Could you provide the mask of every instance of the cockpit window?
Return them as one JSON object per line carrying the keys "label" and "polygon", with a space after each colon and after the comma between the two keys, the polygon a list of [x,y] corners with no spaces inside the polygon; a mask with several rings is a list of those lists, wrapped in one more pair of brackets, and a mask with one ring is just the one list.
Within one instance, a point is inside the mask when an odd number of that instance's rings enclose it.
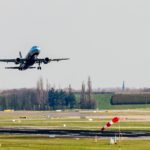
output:
{"label": "cockpit window", "polygon": [[32,49],[37,49],[37,46],[33,46]]}
{"label": "cockpit window", "polygon": [[40,50],[40,47],[38,46],[34,46],[30,49],[33,51],[36,50]]}

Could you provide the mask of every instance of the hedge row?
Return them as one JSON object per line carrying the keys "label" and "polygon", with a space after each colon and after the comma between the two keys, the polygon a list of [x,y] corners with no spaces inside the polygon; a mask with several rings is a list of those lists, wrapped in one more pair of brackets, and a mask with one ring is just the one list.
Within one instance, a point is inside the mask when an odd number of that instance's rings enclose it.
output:
{"label": "hedge row", "polygon": [[111,99],[111,104],[114,105],[121,105],[136,104],[150,104],[150,94],[115,94],[117,95],[113,95]]}

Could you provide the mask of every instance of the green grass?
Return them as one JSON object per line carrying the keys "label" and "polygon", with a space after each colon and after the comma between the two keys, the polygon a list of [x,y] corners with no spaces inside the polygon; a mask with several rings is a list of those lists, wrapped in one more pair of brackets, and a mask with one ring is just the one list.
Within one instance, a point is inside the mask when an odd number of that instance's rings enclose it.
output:
{"label": "green grass", "polygon": [[[115,109],[135,109],[144,108],[148,108],[148,109],[150,108],[150,104],[144,104],[140,105],[142,104],[138,105],[137,104],[135,105],[111,105],[110,101],[111,101],[112,94],[93,94],[94,98],[97,102],[98,106],[98,109],[101,110],[108,109],[106,110],[110,109],[108,110]],[[76,94],[76,97],[79,102],[80,96],[79,94],[78,94]]]}
{"label": "green grass", "polygon": [[112,107],[111,103],[110,105],[110,99],[111,101],[112,94],[94,94],[94,99],[96,100],[98,104],[98,108],[101,109],[111,109]]}
{"label": "green grass", "polygon": [[14,136],[2,135],[4,136],[0,136],[0,149],[3,150],[49,150],[47,149],[52,150],[149,150],[150,146],[150,140],[121,140],[118,144],[114,145],[110,145],[109,143],[109,139],[98,139],[96,143],[96,140],[92,138],[83,138],[79,139],[73,138],[54,138],[30,136]]}
{"label": "green grass", "polygon": [[[40,119],[33,119],[35,120],[29,119],[31,120],[16,120],[16,122],[12,122],[12,120],[1,120],[0,125],[0,127],[26,127],[31,128],[29,127],[40,128],[51,128],[68,129],[88,129],[99,130],[111,119],[93,119],[93,121],[89,121],[88,119],[44,119],[46,120]],[[120,126],[122,130],[150,130],[150,122],[132,121],[127,121],[125,122],[120,122],[119,124],[115,124],[108,130],[115,130]],[[65,123],[65,128],[64,126]]]}
{"label": "green grass", "polygon": [[[47,117],[52,113],[61,114],[65,114],[72,113],[70,112],[59,112],[61,113],[47,111],[43,112],[44,111],[16,111],[11,113],[1,112],[0,113],[0,127],[7,128],[16,128],[20,127],[24,128],[46,128],[51,129],[55,128],[60,129],[86,129],[99,130],[110,120],[115,116],[123,116],[127,118],[126,121],[121,121],[120,124],[121,130],[145,130],[149,131],[150,129],[150,123],[149,119],[150,111],[129,111],[131,112],[125,111],[114,111],[108,110],[110,111],[105,111],[95,112],[93,111],[77,112],[77,116],[75,118],[73,117],[50,118]],[[119,124],[115,124],[108,130],[114,130],[118,129]],[[20,116],[25,116],[28,118],[26,119],[20,119]],[[92,122],[90,119],[88,118],[92,118]],[[86,115],[87,116],[89,116],[87,119]],[[74,114],[76,112],[72,112]],[[81,116],[86,116],[84,117],[84,118]],[[140,120],[142,119],[143,121]],[[65,128],[64,126],[65,123]]]}
{"label": "green grass", "polygon": [[[92,112],[94,111],[89,112],[85,111],[86,112],[78,112],[82,115],[92,116],[96,115],[99,118],[93,118],[93,121],[89,121],[89,118],[80,118],[80,114],[77,118],[64,117],[66,118],[48,118],[48,115],[55,112],[45,111],[17,111],[10,113],[0,112],[0,128],[3,127],[5,128],[10,127],[18,128],[22,127],[33,128],[50,128],[73,129],[87,129],[100,130],[102,126],[114,116],[126,116],[131,117],[127,121],[112,125],[113,126],[107,130],[118,130],[120,124],[121,130],[145,130],[150,131],[150,121],[145,120],[145,121],[132,120],[131,118],[134,116],[138,118],[138,115],[142,117],[144,116],[148,118],[150,114],[150,111],[131,111],[130,113],[122,111],[117,111],[117,112],[109,110],[110,111]],[[133,140],[129,139],[123,140],[116,145],[109,145],[109,139],[99,139],[96,143],[94,138],[83,138],[79,139],[75,138],[49,138],[48,136],[18,135],[10,135],[0,135],[0,150],[57,150],[135,150],[150,150],[150,139],[148,140],[135,139]],[[20,116],[27,116],[27,119],[19,119]],[[71,113],[69,112],[60,112],[60,114],[65,113]],[[62,127],[65,123],[66,127]],[[13,122],[14,119],[17,122]]]}

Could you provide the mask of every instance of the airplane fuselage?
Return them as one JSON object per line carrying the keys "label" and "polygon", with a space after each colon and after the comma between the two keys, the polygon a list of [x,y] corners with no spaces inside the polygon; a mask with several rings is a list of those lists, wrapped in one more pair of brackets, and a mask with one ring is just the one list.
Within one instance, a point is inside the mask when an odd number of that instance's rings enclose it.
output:
{"label": "airplane fuselage", "polygon": [[40,53],[40,47],[36,46],[33,46],[29,52],[28,53],[26,57],[26,62],[21,64],[20,65],[20,70],[25,70],[29,68],[30,67],[35,64],[35,60]]}

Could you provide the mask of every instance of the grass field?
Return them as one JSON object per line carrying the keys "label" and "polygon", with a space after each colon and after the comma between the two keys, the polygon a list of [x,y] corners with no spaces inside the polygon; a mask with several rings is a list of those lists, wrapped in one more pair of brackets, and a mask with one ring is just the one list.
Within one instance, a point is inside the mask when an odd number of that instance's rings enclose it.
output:
{"label": "grass field", "polygon": [[[89,121],[88,119],[65,119],[67,120],[61,119],[53,119],[43,120],[38,119],[36,120],[16,120],[16,122],[13,122],[10,120],[1,121],[0,124],[1,127],[24,127],[47,128],[51,129],[49,128],[68,129],[92,129],[96,130],[100,129],[105,125],[107,121],[110,121],[106,119],[103,120],[93,119],[93,121]],[[122,130],[150,130],[150,122],[131,121],[127,121],[125,122],[120,122],[119,124],[115,124],[108,130],[116,130],[120,126]],[[65,128],[64,126],[65,123]]]}
{"label": "grass field", "polygon": [[[150,129],[150,120],[149,115],[150,117],[150,111],[144,111],[146,110],[142,111],[110,111],[104,112],[106,111],[100,112],[94,112],[90,111],[84,112],[59,112],[61,113],[56,112],[44,111],[46,112],[34,111],[17,111],[9,113],[4,112],[0,112],[0,127],[7,128],[16,128],[20,127],[25,128],[34,128],[63,129],[87,129],[100,130],[112,117],[117,116],[122,116],[126,117],[126,120],[121,122],[117,124],[115,124],[108,130],[117,130],[120,125],[121,130],[145,130],[149,131]],[[20,119],[20,116],[26,116],[26,119]],[[48,117],[52,115],[52,114],[56,116],[54,117]],[[64,116],[66,115],[70,114],[69,115],[71,116]]]}
{"label": "grass field", "polygon": [[52,138],[36,136],[20,136],[16,135],[12,136],[5,135],[1,136],[0,137],[0,149],[3,150],[49,150],[47,149],[52,150],[149,150],[150,148],[150,140],[139,140],[141,139],[131,140],[129,139],[121,140],[118,144],[114,145],[110,145],[109,143],[109,139],[99,139],[96,141],[95,139],[91,138],[80,138],[82,139],[76,138]]}
{"label": "grass field", "polygon": [[[142,104],[138,105],[137,104],[135,105],[111,105],[110,103],[112,94],[93,94],[94,98],[97,102],[98,108],[99,110],[108,109],[106,110],[110,109],[108,110],[119,109],[134,109],[145,108],[149,109],[150,108],[150,104],[146,104],[140,105]],[[80,96],[79,94],[78,94],[76,94],[76,98],[78,99],[79,102]]]}
{"label": "grass field", "polygon": [[[44,128],[51,129],[55,128],[64,129],[84,129],[86,130],[91,129],[95,130],[100,130],[102,126],[114,116],[126,116],[127,120],[119,123],[114,125],[107,130],[118,130],[120,125],[121,132],[123,130],[145,130],[150,131],[150,121],[149,117],[150,115],[150,111],[143,109],[144,110],[139,110],[105,111],[96,112],[94,111],[79,111],[81,112],[71,111],[56,112],[52,111],[24,111],[4,112],[0,112],[0,128]],[[19,135],[10,135],[8,134],[4,135],[0,134],[0,150],[49,150],[47,149],[54,150],[150,150],[150,139],[122,139],[118,144],[114,145],[109,145],[109,138],[103,139],[98,139],[97,141],[93,138],[51,138],[47,136]],[[26,117],[25,119],[21,119],[20,117]]]}

